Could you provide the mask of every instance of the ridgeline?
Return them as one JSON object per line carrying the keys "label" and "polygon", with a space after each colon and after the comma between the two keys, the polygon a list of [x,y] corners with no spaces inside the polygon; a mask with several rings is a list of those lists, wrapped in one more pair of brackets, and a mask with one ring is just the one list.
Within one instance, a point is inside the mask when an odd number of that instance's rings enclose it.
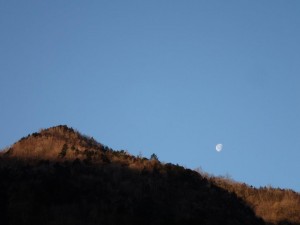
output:
{"label": "ridgeline", "polygon": [[267,224],[274,225],[285,224],[300,225],[300,198],[299,194],[290,190],[284,190],[269,188],[256,189],[236,182],[205,175],[178,165],[167,163],[161,163],[154,154],[150,159],[130,155],[126,150],[116,151],[98,142],[90,137],[83,135],[71,128],[62,125],[39,131],[23,138],[1,153],[0,158],[0,212],[1,224],[6,225],[38,224],[49,225],[124,225],[128,224],[151,225],[159,224],[164,225],[195,225],[260,225]]}

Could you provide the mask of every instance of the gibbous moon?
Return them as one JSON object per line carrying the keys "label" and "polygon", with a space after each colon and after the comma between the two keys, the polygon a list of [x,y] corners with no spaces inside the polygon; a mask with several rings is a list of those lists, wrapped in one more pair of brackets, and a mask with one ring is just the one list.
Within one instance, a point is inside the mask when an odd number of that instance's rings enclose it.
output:
{"label": "gibbous moon", "polygon": [[221,144],[217,144],[216,147],[216,151],[218,152],[222,151],[223,147],[223,145]]}

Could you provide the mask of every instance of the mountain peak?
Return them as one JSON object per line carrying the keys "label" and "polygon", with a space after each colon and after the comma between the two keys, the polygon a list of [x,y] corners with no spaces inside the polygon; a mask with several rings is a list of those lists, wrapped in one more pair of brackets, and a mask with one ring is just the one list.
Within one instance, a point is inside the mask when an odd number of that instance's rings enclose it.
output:
{"label": "mountain peak", "polygon": [[11,147],[6,153],[6,155],[20,158],[41,159],[60,159],[64,158],[66,159],[85,158],[85,153],[88,151],[96,151],[100,152],[104,148],[103,145],[97,142],[91,137],[82,134],[72,128],[65,125],[60,125],[52,127],[46,129],[42,129],[38,132],[33,133],[27,136],[22,138]]}
{"label": "mountain peak", "polygon": [[[300,194],[287,190],[264,188],[258,189],[226,179],[216,178],[190,170],[180,166],[169,163],[161,163],[157,158],[151,159],[132,156],[123,150],[115,151],[97,142],[91,137],[84,135],[65,125],[59,125],[33,133],[21,139],[4,153],[0,155],[0,213],[1,219],[9,214],[13,218],[31,218],[30,224],[41,224],[46,220],[51,221],[57,219],[61,222],[61,215],[68,221],[75,221],[82,220],[82,224],[218,224],[239,224],[264,225],[264,221],[271,225],[291,224],[299,225],[300,205]],[[98,217],[86,217],[96,210]],[[12,224],[20,224],[24,223],[19,221]],[[39,222],[36,215],[40,215]],[[82,209],[86,210],[82,215]],[[149,218],[154,220],[149,222]]]}

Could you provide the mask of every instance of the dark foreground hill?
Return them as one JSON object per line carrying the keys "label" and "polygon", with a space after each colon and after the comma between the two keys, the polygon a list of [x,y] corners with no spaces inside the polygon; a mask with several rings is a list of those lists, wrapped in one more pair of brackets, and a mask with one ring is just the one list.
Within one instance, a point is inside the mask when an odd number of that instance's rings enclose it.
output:
{"label": "dark foreground hill", "polygon": [[[188,224],[217,225],[224,224],[233,225],[237,224],[262,225],[266,223],[256,216],[253,205],[231,190],[227,189],[208,178],[196,172],[177,165],[160,163],[154,155],[151,159],[132,156],[125,151],[115,151],[97,142],[92,138],[85,136],[74,130],[65,126],[57,126],[33,134],[23,138],[2,154],[0,158],[0,224],[6,225],[39,224],[67,225],[132,224]],[[289,224],[289,217],[284,221],[272,221],[276,224]]]}

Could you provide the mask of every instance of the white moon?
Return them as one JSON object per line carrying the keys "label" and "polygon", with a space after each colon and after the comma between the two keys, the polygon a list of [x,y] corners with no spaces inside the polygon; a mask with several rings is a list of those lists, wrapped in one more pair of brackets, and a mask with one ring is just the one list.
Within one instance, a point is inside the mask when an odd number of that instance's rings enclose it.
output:
{"label": "white moon", "polygon": [[216,151],[218,152],[222,151],[223,147],[223,145],[221,144],[217,144],[216,147]]}

